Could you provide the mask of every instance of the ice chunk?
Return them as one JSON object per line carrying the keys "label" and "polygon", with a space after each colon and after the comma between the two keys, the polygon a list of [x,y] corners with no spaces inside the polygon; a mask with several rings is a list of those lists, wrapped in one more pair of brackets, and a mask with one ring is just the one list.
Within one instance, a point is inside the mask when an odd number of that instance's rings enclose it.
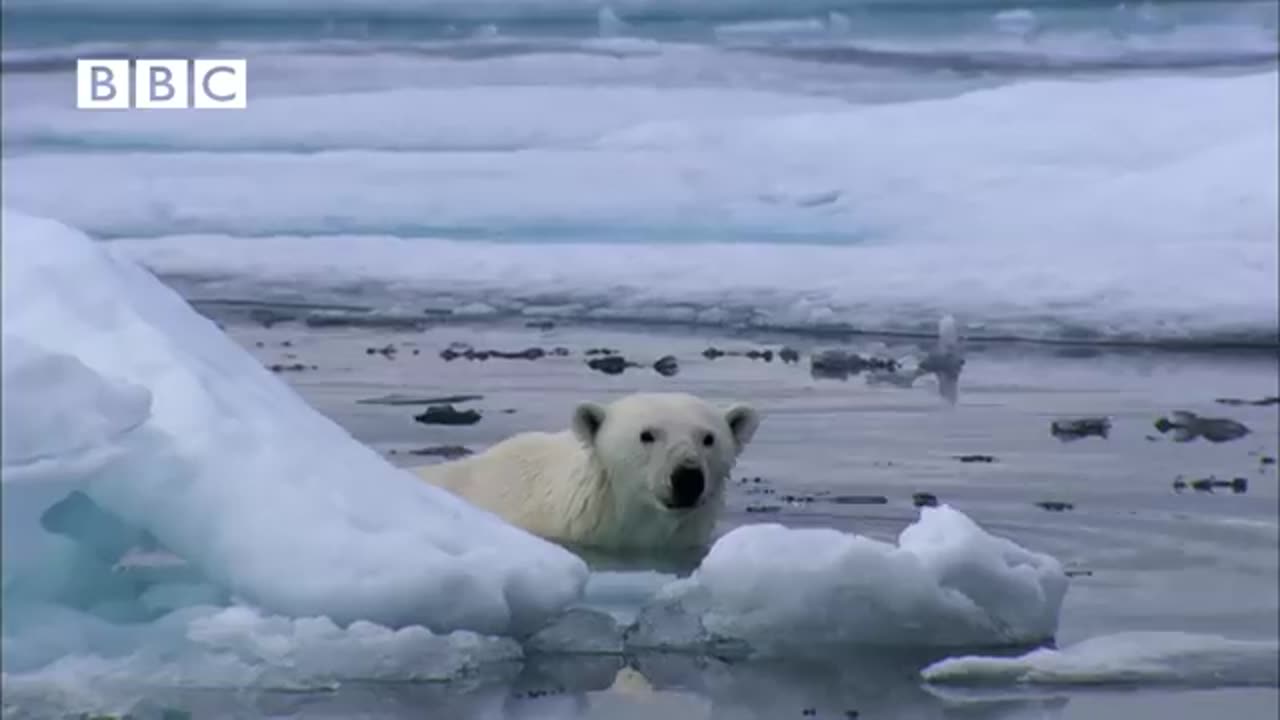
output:
{"label": "ice chunk", "polygon": [[744,642],[758,653],[802,653],[834,646],[948,647],[1034,644],[1054,636],[1068,581],[1056,559],[1025,549],[1008,540],[989,535],[965,515],[949,507],[922,508],[920,519],[900,534],[897,546],[831,529],[790,529],[774,524],[743,525],[718,540],[693,576],[673,583],[643,613],[627,639],[635,645],[669,647],[724,646],[732,640]]}
{"label": "ice chunk", "polygon": [[640,609],[644,607],[668,585],[677,579],[677,575],[651,570],[603,571],[597,569],[592,571],[586,583],[580,605],[595,610],[609,614],[616,621],[625,626],[632,625]]}
{"label": "ice chunk", "polygon": [[[3,321],[7,353],[18,346],[13,366],[5,365],[5,466],[6,506],[27,465],[10,465],[9,448],[14,447],[14,462],[40,460],[53,470],[45,479],[59,490],[18,504],[28,518],[22,532],[40,536],[31,519],[75,487],[126,524],[148,532],[161,544],[191,564],[206,580],[267,611],[291,617],[325,616],[342,625],[362,619],[391,627],[418,624],[437,632],[462,629],[488,633],[518,632],[538,625],[580,596],[587,572],[581,560],[393,467],[317,412],[143,268],[112,256],[76,230],[5,209],[3,216]],[[105,447],[118,451],[108,462],[73,468],[67,464],[83,451]],[[15,539],[5,527],[6,552]]]}
{"label": "ice chunk", "polygon": [[1280,679],[1280,645],[1274,640],[1237,640],[1219,636],[1174,632],[1129,632],[1091,638],[1061,650],[1038,649],[1018,657],[964,656],[944,659],[927,667],[920,674],[930,683],[962,685],[1003,685],[1026,684],[1052,685],[1153,684],[1207,685],[1217,687],[1228,685],[1275,686]]}
{"label": "ice chunk", "polygon": [[737,638],[721,636],[707,629],[705,620],[712,609],[711,595],[687,580],[679,580],[671,584],[640,612],[636,620],[628,629],[624,637],[628,648],[647,650],[671,650],[694,651],[720,657],[742,658],[752,654],[752,647],[746,642]]}
{"label": "ice chunk", "polygon": [[[572,653],[605,654],[621,653],[625,648],[627,634],[634,625],[638,614],[670,584],[678,579],[677,575],[651,570],[602,570],[597,568],[592,571],[585,585],[583,595],[577,604],[527,640],[525,644],[526,650],[539,653]],[[689,622],[688,617],[677,617],[674,632],[679,633],[683,624]]]}
{"label": "ice chunk", "polygon": [[613,617],[606,613],[586,608],[572,608],[525,641],[525,647],[532,652],[556,653],[620,654],[623,650],[623,634]]}
{"label": "ice chunk", "polygon": [[419,626],[394,630],[360,620],[342,628],[326,618],[283,618],[247,608],[188,607],[151,623],[128,628],[69,610],[47,607],[19,617],[20,630],[14,632],[5,618],[6,661],[4,683],[6,716],[67,717],[88,713],[127,713],[148,702],[194,688],[322,689],[353,681],[441,681],[521,657],[520,647],[510,639],[488,638],[464,631],[439,636]]}

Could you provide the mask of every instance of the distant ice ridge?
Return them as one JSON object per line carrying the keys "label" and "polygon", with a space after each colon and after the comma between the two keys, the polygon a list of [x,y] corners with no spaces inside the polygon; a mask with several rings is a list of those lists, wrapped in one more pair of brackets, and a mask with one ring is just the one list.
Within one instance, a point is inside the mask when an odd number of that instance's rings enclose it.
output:
{"label": "distant ice ridge", "polygon": [[1260,159],[1276,152],[1277,92],[1274,71],[1239,77],[1155,78],[1030,82],[915,102],[862,106],[802,94],[684,87],[667,89],[585,86],[439,88],[267,98],[227,121],[84,113],[53,108],[16,108],[5,116],[6,141],[58,141],[90,149],[96,143],[155,152],[22,154],[6,158],[5,201],[15,208],[59,219],[96,235],[154,237],[199,233],[212,236],[391,235],[478,237],[518,242],[643,240],[684,243],[702,240],[955,245],[968,249],[1090,250],[1109,244],[1191,248],[1270,244],[1277,230],[1274,171]]}
{"label": "distant ice ridge", "polygon": [[[891,15],[895,4],[862,0],[796,0],[784,4],[762,0],[318,0],[301,5],[285,0],[218,0],[206,3],[187,0],[117,0],[106,7],[93,0],[5,0],[6,10],[33,12],[39,17],[76,19],[91,12],[91,17],[112,16],[134,17],[145,12],[173,22],[189,18],[241,19],[251,20],[262,14],[280,18],[352,20],[369,16],[409,21],[415,20],[512,22],[523,20],[593,20],[602,10],[634,20],[694,20],[731,21],[739,19],[750,25],[796,24],[812,18],[849,13],[872,14],[888,9]],[[1134,15],[1157,28],[1166,27],[1179,18],[1178,12],[1164,10],[1160,4],[1105,6],[1097,13],[1090,2],[1078,9],[1060,0],[997,0],[977,6],[961,4],[956,15],[985,11],[1020,30],[1027,22],[1015,23],[1034,11],[1063,12],[1079,16],[1081,10],[1102,23],[1111,15]],[[947,13],[956,3],[943,0],[910,3],[913,9]],[[1234,9],[1249,9],[1259,3],[1219,2],[1225,9],[1213,14],[1230,20]],[[1187,14],[1193,18],[1206,14],[1193,11]],[[843,20],[837,27],[845,27],[849,21]]]}
{"label": "distant ice ridge", "polygon": [[[244,238],[201,235],[114,241],[111,250],[145,265],[198,298],[355,304],[368,311],[474,321],[512,317],[543,317],[571,321],[690,324],[724,328],[770,328],[819,332],[849,328],[864,331],[912,332],[932,338],[939,313],[952,312],[964,319],[969,338],[1012,337],[1080,342],[1125,341],[1210,343],[1228,339],[1277,344],[1276,252],[1261,243],[1211,249],[1209,241],[1182,246],[1190,256],[1122,243],[1052,249],[1031,245],[966,247],[959,245],[798,246],[781,243],[610,244],[500,243],[366,236]],[[1207,267],[1213,281],[1190,282]]]}
{"label": "distant ice ridge", "polygon": [[[13,146],[25,145],[144,151],[191,150],[241,152],[308,152],[359,150],[439,152],[491,152],[578,147],[640,123],[659,123],[678,119],[716,122],[775,114],[786,105],[833,112],[845,106],[836,99],[804,98],[749,89],[708,91],[700,88],[592,85],[601,79],[573,66],[583,77],[562,78],[556,86],[492,85],[504,79],[499,68],[474,79],[474,86],[419,86],[414,74],[423,71],[424,59],[379,58],[378,64],[365,60],[364,65],[391,73],[406,86],[382,89],[361,88],[342,93],[343,84],[364,78],[347,79],[342,66],[353,62],[343,55],[322,56],[307,61],[272,58],[276,74],[286,77],[324,72],[331,81],[304,94],[287,85],[255,99],[244,122],[220,122],[197,115],[185,123],[168,118],[133,113],[86,118],[72,110],[29,104],[8,108],[2,136]],[[515,108],[550,110],[558,106],[572,108],[573,112],[539,114],[519,120],[510,113]],[[375,122],[340,111],[355,106],[380,118]],[[458,63],[440,61],[430,74],[449,72]],[[598,62],[600,58],[589,56],[581,63]],[[476,70],[464,67],[457,72],[476,74]]]}
{"label": "distant ice ridge", "polygon": [[[394,468],[315,411],[170,290],[134,264],[115,260],[82,234],[54,222],[5,210],[3,215],[4,433],[5,514],[22,513],[28,521],[3,527],[6,557],[43,539],[32,523],[73,487],[187,561],[210,583],[268,611],[291,616],[326,616],[340,623],[366,619],[392,628],[418,624],[438,632],[462,629],[501,634],[535,626],[579,595],[587,574],[582,561]],[[68,555],[51,555],[15,567],[5,562],[5,598],[69,592],[48,584],[72,562]],[[95,604],[92,587],[75,600],[82,606]]]}
{"label": "distant ice ridge", "polygon": [[[654,13],[667,16],[685,14],[695,17],[709,13],[712,17],[730,12],[768,11],[769,2],[760,0],[613,0],[606,2],[590,0],[321,0],[301,6],[286,0],[221,0],[211,3],[192,3],[187,0],[119,0],[106,9],[91,0],[7,0],[5,4],[15,9],[38,9],[52,15],[90,10],[128,14],[144,11],[159,13],[166,11],[181,16],[185,13],[208,15],[263,12],[296,14],[305,17],[329,14],[372,12],[393,17],[424,18],[524,18],[582,16],[593,17],[600,7],[607,6],[624,13]],[[782,15],[854,4],[846,0],[798,0],[788,13],[768,12]]]}
{"label": "distant ice ridge", "polygon": [[1004,335],[1075,340],[1276,339],[1278,198],[1275,169],[1265,160],[1277,154],[1276,74],[1265,72],[1233,77],[1152,77],[1022,83],[925,101],[863,106],[808,95],[688,86],[660,89],[564,82],[541,87],[423,88],[267,98],[227,122],[30,109],[6,114],[6,137],[53,143],[81,140],[154,152],[34,152],[6,157],[6,202],[120,241],[119,249],[163,275],[212,278],[224,297],[315,296],[350,287],[374,304],[384,297],[458,307],[482,300],[498,310],[609,320],[668,321],[806,329],[924,330],[945,310],[964,317],[975,338]]}
{"label": "distant ice ridge", "polygon": [[1275,640],[1239,640],[1219,636],[1176,632],[1130,632],[1091,638],[1064,649],[1038,649],[1019,657],[991,657],[973,656],[953,657],[932,664],[922,671],[923,678],[930,683],[951,686],[1066,685],[1149,685],[1153,684],[1222,686],[1243,685],[1273,686],[1280,682],[1280,644]]}

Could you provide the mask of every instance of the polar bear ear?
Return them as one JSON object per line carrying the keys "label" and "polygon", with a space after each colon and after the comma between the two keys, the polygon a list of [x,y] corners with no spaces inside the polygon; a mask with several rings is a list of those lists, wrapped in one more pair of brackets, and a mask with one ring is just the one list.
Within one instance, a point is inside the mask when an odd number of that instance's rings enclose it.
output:
{"label": "polar bear ear", "polygon": [[575,409],[572,422],[572,429],[576,437],[585,444],[592,445],[605,420],[606,412],[604,408],[594,403],[583,403]]}
{"label": "polar bear ear", "polygon": [[735,404],[726,411],[725,419],[740,450],[752,439],[759,425],[760,417],[757,411],[750,406],[743,404]]}

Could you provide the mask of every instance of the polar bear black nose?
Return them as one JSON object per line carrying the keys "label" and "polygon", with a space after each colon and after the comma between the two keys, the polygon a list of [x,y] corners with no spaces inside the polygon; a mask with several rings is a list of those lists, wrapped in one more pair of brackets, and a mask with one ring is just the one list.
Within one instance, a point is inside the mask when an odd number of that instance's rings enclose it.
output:
{"label": "polar bear black nose", "polygon": [[671,508],[686,508],[691,507],[697,503],[705,489],[705,479],[701,469],[693,466],[680,466],[671,474],[671,487],[672,491]]}

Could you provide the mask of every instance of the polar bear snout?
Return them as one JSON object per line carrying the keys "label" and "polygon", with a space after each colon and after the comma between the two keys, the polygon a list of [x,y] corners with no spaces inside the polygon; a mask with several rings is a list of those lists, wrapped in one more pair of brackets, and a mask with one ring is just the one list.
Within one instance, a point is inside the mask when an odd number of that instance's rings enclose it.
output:
{"label": "polar bear snout", "polygon": [[705,475],[701,467],[693,465],[681,465],[674,470],[670,477],[671,496],[667,506],[673,509],[684,509],[693,507],[698,504],[704,493],[706,485]]}

